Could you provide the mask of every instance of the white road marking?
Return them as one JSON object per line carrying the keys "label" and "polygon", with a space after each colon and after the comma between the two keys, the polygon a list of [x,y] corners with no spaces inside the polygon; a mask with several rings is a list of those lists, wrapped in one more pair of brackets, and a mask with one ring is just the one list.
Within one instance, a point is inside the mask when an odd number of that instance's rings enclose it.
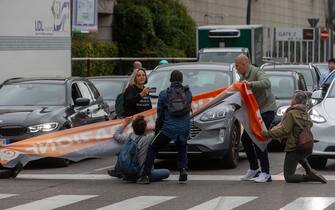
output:
{"label": "white road marking", "polygon": [[119,202],[114,204],[97,209],[98,210],[140,210],[148,208],[175,198],[175,196],[138,196],[140,197],[136,197]]}
{"label": "white road marking", "polygon": [[329,206],[335,202],[335,197],[301,197],[288,204],[284,207],[279,210],[294,210],[298,209],[309,210],[318,210],[327,208]]}
{"label": "white road marking", "polygon": [[8,198],[13,196],[17,196],[19,194],[0,194],[0,199]]}
{"label": "white road marking", "polygon": [[189,209],[187,210],[205,210],[203,209],[210,210],[230,210],[240,206],[253,200],[257,198],[257,197],[237,196],[221,196],[214,199],[208,201],[196,206]]}
{"label": "white road marking", "polygon": [[113,169],[115,166],[116,165],[109,165],[111,166],[107,166],[102,168],[94,169],[95,172],[101,171],[109,169]]}
{"label": "white road marking", "polygon": [[25,204],[10,208],[6,210],[50,210],[65,206],[82,201],[88,199],[98,196],[96,195],[60,195],[56,196],[50,197],[44,199],[35,201]]}
{"label": "white road marking", "polygon": [[[17,178],[20,179],[36,179],[57,180],[113,180],[117,179],[106,174],[19,174]],[[189,181],[240,181],[240,177],[243,175],[189,175],[188,178]],[[272,175],[272,180],[277,181],[284,181],[284,176],[282,175]],[[165,180],[175,181],[179,179],[179,175],[172,175],[167,179]],[[335,181],[335,175],[325,175],[324,177],[329,181]]]}

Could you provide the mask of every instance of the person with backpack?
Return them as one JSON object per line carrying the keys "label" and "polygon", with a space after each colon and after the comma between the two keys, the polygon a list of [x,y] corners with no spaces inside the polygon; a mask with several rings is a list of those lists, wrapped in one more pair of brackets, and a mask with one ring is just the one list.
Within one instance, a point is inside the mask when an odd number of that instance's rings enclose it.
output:
{"label": "person with backpack", "polygon": [[[147,124],[143,116],[139,115],[140,116],[136,116],[132,123],[133,132],[128,135],[124,135],[122,134],[124,130],[132,120],[132,117],[124,118],[123,124],[116,132],[112,138],[117,142],[123,144],[116,163],[115,169],[108,170],[108,174],[113,177],[124,178],[125,180],[136,181],[139,176],[143,173],[144,165],[149,145],[154,135],[155,134],[147,134],[146,130]],[[167,169],[155,169],[152,170],[149,178],[151,182],[158,181],[168,178],[171,172]]]}
{"label": "person with backpack", "polygon": [[134,115],[138,113],[143,112],[152,108],[152,106],[149,94],[151,88],[143,86],[147,83],[147,77],[146,72],[143,68],[139,68],[134,71],[135,72],[131,75],[128,86],[125,91],[122,95],[121,98],[123,95],[123,100],[117,99],[118,103],[116,103],[116,109],[118,109],[118,107],[119,101],[123,102],[122,104],[124,109],[122,114],[121,112],[122,117],[126,117]]}
{"label": "person with backpack", "polygon": [[[311,154],[314,140],[313,141],[313,136],[310,130],[313,124],[307,111],[306,105],[308,98],[306,94],[302,91],[297,91],[292,98],[290,107],[285,113],[281,123],[269,131],[263,131],[262,133],[264,137],[271,138],[284,138],[286,142],[285,149],[286,154],[284,164],[284,175],[285,181],[289,183],[310,182],[316,182],[327,183],[326,179],[322,176],[316,173],[316,171],[311,168],[306,158],[308,156]],[[306,172],[306,175],[299,174],[295,174],[298,163],[302,165]]]}
{"label": "person with backpack", "polygon": [[186,182],[188,174],[186,170],[188,165],[187,152],[187,141],[189,137],[190,127],[190,115],[192,99],[192,94],[188,87],[182,85],[183,79],[183,75],[179,70],[173,70],[170,76],[170,81],[171,83],[170,87],[160,92],[158,99],[157,110],[157,116],[155,130],[155,136],[149,146],[149,147],[142,176],[138,179],[137,183],[144,184],[149,184],[152,172],[151,170],[154,164],[155,157],[159,148],[167,144],[172,141],[176,143],[178,150],[178,168],[180,172],[179,179],[180,182]]}

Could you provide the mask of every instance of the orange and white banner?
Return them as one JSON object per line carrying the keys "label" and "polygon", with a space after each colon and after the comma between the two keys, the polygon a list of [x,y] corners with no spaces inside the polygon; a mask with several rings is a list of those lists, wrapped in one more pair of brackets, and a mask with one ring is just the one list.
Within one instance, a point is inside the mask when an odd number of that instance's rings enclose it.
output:
{"label": "orange and white banner", "polygon": [[[20,161],[24,166],[27,162],[45,157],[54,157],[65,158],[74,161],[78,161],[86,158],[99,157],[114,155],[119,151],[120,145],[113,141],[114,132],[121,126],[123,119],[117,119],[83,126],[61,131],[54,132],[24,140],[7,145],[0,146],[0,164],[9,168],[13,167]],[[249,87],[243,83],[239,83],[235,86],[239,91],[246,108],[243,112],[246,114],[237,117],[241,122],[246,130],[248,131],[255,142],[263,150],[267,144],[266,139],[262,137],[261,132],[265,127],[260,114],[256,100]],[[215,102],[226,99],[229,95],[225,89],[227,88],[223,88],[198,95],[193,97],[192,108],[194,116],[200,114]],[[152,109],[140,114],[144,115],[150,129],[154,129],[156,117],[156,109]],[[125,134],[132,132],[129,125],[125,130]],[[240,119],[241,116],[249,119]],[[250,122],[247,124],[244,122]]]}

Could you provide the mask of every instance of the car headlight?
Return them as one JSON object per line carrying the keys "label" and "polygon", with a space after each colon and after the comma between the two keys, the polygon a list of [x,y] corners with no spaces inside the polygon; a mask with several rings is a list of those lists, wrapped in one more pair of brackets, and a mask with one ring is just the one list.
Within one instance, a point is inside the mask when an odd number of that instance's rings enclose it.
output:
{"label": "car headlight", "polygon": [[277,116],[281,116],[279,117],[283,116],[286,111],[290,106],[281,106],[283,107],[279,107],[277,111]]}
{"label": "car headlight", "polygon": [[312,109],[309,114],[310,114],[310,116],[313,122],[318,123],[322,123],[326,122],[326,119],[316,111],[317,110]]}
{"label": "car headlight", "polygon": [[201,116],[200,120],[203,121],[209,121],[218,120],[224,118],[227,114],[229,110],[230,109],[226,107],[222,109],[218,109],[210,110],[207,111]]}
{"label": "car headlight", "polygon": [[56,122],[49,122],[51,123],[47,123],[31,126],[28,127],[28,132],[32,133],[41,132],[47,132],[52,131],[56,129],[57,129],[58,125],[58,123]]}

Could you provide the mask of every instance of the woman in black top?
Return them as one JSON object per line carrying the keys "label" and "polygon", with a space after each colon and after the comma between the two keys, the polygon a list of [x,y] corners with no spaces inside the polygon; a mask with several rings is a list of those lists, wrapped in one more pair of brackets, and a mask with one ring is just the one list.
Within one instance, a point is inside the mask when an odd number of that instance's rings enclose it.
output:
{"label": "woman in black top", "polygon": [[152,107],[149,94],[150,88],[144,86],[147,82],[147,76],[145,70],[141,68],[134,70],[133,74],[132,74],[130,79],[129,84],[124,93],[124,107],[125,111],[124,113],[124,117],[131,116],[144,111],[151,109]]}

